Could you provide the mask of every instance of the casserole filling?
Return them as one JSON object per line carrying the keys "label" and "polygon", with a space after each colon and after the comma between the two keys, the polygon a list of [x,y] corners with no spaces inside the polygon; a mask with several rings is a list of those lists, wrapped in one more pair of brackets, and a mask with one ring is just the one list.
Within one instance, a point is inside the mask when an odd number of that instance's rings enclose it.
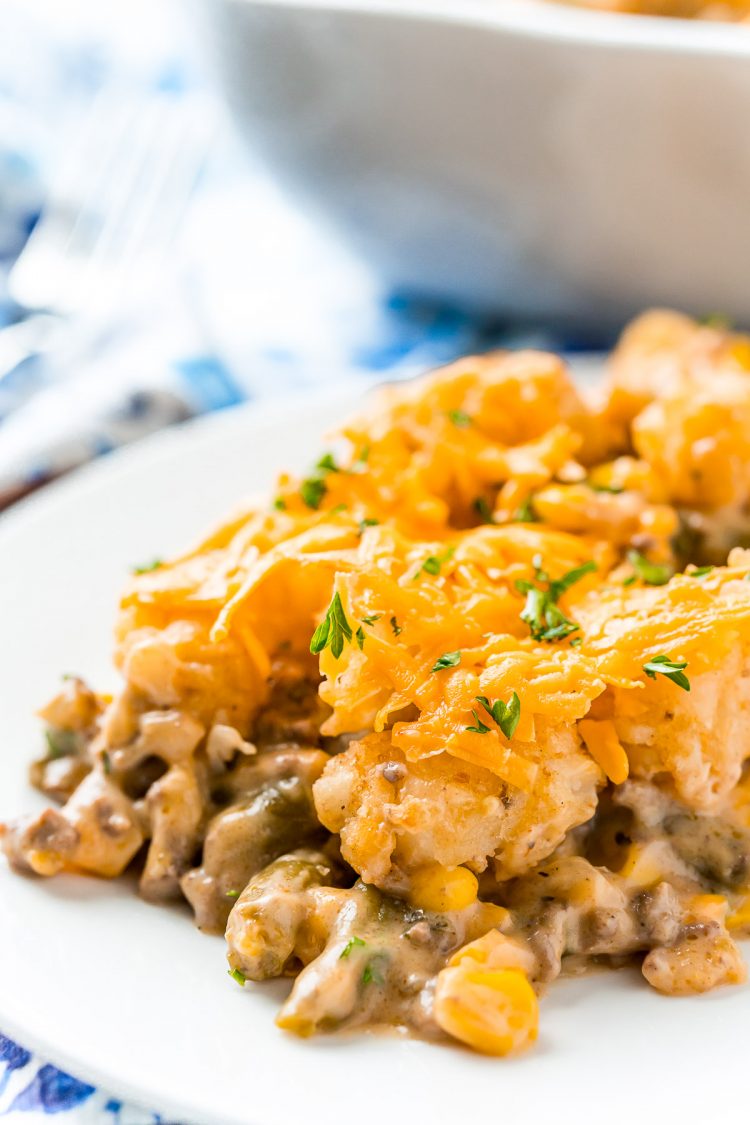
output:
{"label": "casserole filling", "polygon": [[3,827],[3,848],[17,871],[44,876],[67,870],[111,878],[136,865],[143,897],[153,901],[187,900],[201,930],[226,934],[230,974],[240,984],[282,976],[295,978],[277,1023],[300,1036],[347,1027],[391,1026],[501,1056],[528,1046],[537,1035],[538,997],[559,974],[637,962],[647,983],[665,994],[695,993],[745,979],[735,938],[750,922],[750,553],[750,337],[656,311],[631,324],[611,358],[606,381],[587,397],[576,389],[560,359],[536,352],[473,357],[382,394],[365,416],[348,423],[305,477],[281,476],[270,503],[241,512],[180,558],[139,568],[122,596],[114,650],[124,686],[110,699],[73,676],[43,711],[47,752],[32,765],[32,782],[54,802],[46,811]]}

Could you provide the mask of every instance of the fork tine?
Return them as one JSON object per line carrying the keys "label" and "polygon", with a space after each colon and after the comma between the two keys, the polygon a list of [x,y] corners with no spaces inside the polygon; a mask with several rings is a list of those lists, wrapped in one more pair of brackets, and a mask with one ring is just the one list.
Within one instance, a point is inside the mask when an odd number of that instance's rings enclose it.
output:
{"label": "fork tine", "polygon": [[105,277],[111,290],[122,272],[121,250],[126,231],[138,206],[144,178],[149,174],[149,167],[161,147],[159,143],[162,107],[158,104],[149,107],[144,114],[142,105],[132,112],[125,138],[124,150],[111,164],[107,181],[102,187],[105,199],[99,201],[99,209],[105,214],[96,240],[90,249],[81,280],[85,302],[105,303],[112,295],[101,286]]}
{"label": "fork tine", "polygon": [[171,135],[169,145],[165,144],[161,166],[155,172],[147,189],[142,194],[140,211],[131,224],[127,245],[123,248],[123,259],[127,264],[145,250],[154,257],[162,253],[172,242],[193,190],[209,145],[213,118],[205,101],[196,100],[187,111],[171,109],[168,124]]}
{"label": "fork tine", "polygon": [[[136,259],[148,256],[151,266],[171,242],[191,194],[200,165],[205,155],[208,139],[208,117],[206,113],[193,115],[185,106],[166,99],[149,107],[149,114],[135,122],[128,135],[130,157],[125,175],[109,205],[107,221],[91,254],[87,269],[87,303],[105,303],[121,290]],[[102,287],[102,277],[107,277],[109,287]]]}
{"label": "fork tine", "polygon": [[176,103],[170,95],[136,103],[117,87],[108,87],[98,94],[54,183],[45,211],[10,275],[7,285],[16,302],[30,308],[44,308],[67,314],[84,308],[93,314],[117,298],[127,272],[138,255],[149,247],[152,259],[171,242],[188,201],[208,145],[209,123],[208,100],[197,97]]}
{"label": "fork tine", "polygon": [[8,278],[8,288],[15,301],[30,308],[68,308],[75,303],[72,265],[77,255],[85,255],[97,236],[97,204],[127,123],[127,106],[108,89],[96,96],[86,118],[54,180],[42,215]]}

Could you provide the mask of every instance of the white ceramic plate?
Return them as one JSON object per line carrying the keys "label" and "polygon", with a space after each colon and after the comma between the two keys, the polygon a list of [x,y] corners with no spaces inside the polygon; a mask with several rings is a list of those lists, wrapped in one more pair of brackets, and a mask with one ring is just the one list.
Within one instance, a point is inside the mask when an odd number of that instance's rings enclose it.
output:
{"label": "white ceramic plate", "polygon": [[[662,999],[633,970],[555,984],[542,1005],[541,1035],[536,1051],[514,1061],[498,1061],[395,1037],[322,1038],[302,1043],[282,1034],[272,1022],[284,985],[240,988],[226,975],[223,941],[199,934],[184,911],[149,906],[135,897],[131,885],[70,877],[47,881],[18,878],[0,864],[0,1028],[75,1074],[163,1113],[167,1121],[247,1125],[412,1125],[454,1125],[458,1122],[575,1125],[605,1116],[609,1125],[716,1121],[742,1106],[750,1000],[747,988],[729,989],[697,999]],[[109,636],[119,587],[130,566],[187,544],[245,494],[269,484],[278,465],[305,466],[320,447],[318,435],[352,408],[357,396],[350,391],[262,411],[246,408],[164,434],[79,473],[0,519],[0,819],[40,804],[25,781],[26,764],[40,739],[32,713],[54,688],[62,671],[79,671],[99,685],[110,683]]]}

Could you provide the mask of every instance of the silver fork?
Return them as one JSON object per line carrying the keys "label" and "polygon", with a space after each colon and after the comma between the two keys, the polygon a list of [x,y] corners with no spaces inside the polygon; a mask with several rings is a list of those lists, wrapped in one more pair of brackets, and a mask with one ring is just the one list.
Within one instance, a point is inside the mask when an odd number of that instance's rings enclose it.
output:
{"label": "silver fork", "polygon": [[103,323],[125,296],[137,273],[140,288],[156,284],[179,227],[210,144],[214,114],[212,101],[199,94],[183,96],[161,95],[136,100],[113,85],[98,94],[52,185],[41,217],[7,279],[10,296],[29,313],[24,320],[0,330],[0,381],[25,358],[60,347],[72,334],[68,329],[73,321],[91,326]]}

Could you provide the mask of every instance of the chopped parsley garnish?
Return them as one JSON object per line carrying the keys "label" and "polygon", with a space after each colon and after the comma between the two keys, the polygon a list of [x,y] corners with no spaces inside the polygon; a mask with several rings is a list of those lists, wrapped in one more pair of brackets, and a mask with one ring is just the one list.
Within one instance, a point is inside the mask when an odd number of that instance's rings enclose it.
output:
{"label": "chopped parsley garnish", "polygon": [[658,655],[643,665],[643,670],[650,678],[655,679],[657,674],[663,675],[685,691],[690,691],[690,683],[684,672],[687,666],[687,662],[678,662],[672,661],[665,655]]}
{"label": "chopped parsley garnish", "polygon": [[324,479],[317,477],[312,477],[302,481],[299,490],[301,498],[306,506],[314,510],[318,509],[328,491],[328,487]]}
{"label": "chopped parsley garnish", "polygon": [[530,495],[516,511],[513,518],[517,522],[539,522],[539,518],[534,509],[533,504],[533,497]]}
{"label": "chopped parsley garnish", "polygon": [[329,515],[339,514],[347,511],[347,505],[344,503],[339,503],[330,510]]}
{"label": "chopped parsley garnish", "polygon": [[273,502],[273,509],[281,511],[286,510],[287,507],[285,499],[282,497],[276,497]]}
{"label": "chopped parsley garnish", "polygon": [[163,565],[163,559],[157,558],[148,563],[136,566],[133,568],[132,573],[138,575],[149,573],[160,569]]}
{"label": "chopped parsley garnish", "polygon": [[368,517],[361,520],[358,526],[359,534],[361,535],[365,529],[365,528],[379,525],[380,521],[377,519]]}
{"label": "chopped parsley garnish", "polygon": [[352,471],[357,472],[363,472],[369,460],[370,454],[370,446],[365,444],[360,451],[356,460],[352,466]]}
{"label": "chopped parsley garnish", "polygon": [[362,976],[362,980],[363,984],[373,983],[381,985],[385,982],[376,964],[371,961],[365,967]]}
{"label": "chopped parsley garnish", "polygon": [[239,969],[235,968],[228,970],[228,975],[237,982],[240,986],[244,986],[247,978],[245,976]]}
{"label": "chopped parsley garnish", "polygon": [[636,550],[629,550],[627,556],[628,560],[633,567],[637,577],[648,585],[657,586],[665,585],[672,578],[673,571],[668,565],[652,563]]}
{"label": "chopped parsley garnish", "polygon": [[392,616],[389,622],[393,633],[396,638],[402,633],[402,627],[399,625],[396,617]]}
{"label": "chopped parsley garnish", "polygon": [[475,726],[468,726],[464,728],[467,732],[482,734],[490,733],[491,728],[485,725],[479,717],[476,710],[472,708],[472,712],[475,722]]}
{"label": "chopped parsley garnish", "polygon": [[419,576],[423,571],[431,575],[436,576],[440,574],[442,564],[450,560],[455,551],[455,547],[449,547],[444,552],[439,555],[432,555],[427,558],[416,572],[415,578]]}
{"label": "chopped parsley garnish", "polygon": [[332,453],[328,452],[323,454],[316,464],[314,473],[309,477],[303,480],[300,485],[299,491],[301,498],[307,507],[317,510],[328,492],[328,486],[324,478],[329,474],[341,472]]}
{"label": "chopped parsley garnish", "polygon": [[601,493],[620,494],[624,492],[624,487],[620,485],[610,485],[598,484],[591,481],[587,481],[588,486],[594,491]]}
{"label": "chopped parsley garnish", "polygon": [[310,643],[310,653],[317,654],[329,646],[333,655],[337,659],[341,656],[345,641],[352,642],[352,629],[345,615],[338,591],[334,595],[324,618],[315,631]]}
{"label": "chopped parsley garnish", "polygon": [[580,637],[573,637],[569,642],[571,647],[578,647],[583,644],[583,639]]}
{"label": "chopped parsley garnish", "polygon": [[623,580],[622,584],[624,587],[628,587],[636,583],[638,579],[637,580],[637,575],[633,574]]}
{"label": "chopped parsley garnish", "polygon": [[237,899],[240,895],[241,892],[238,890],[229,890],[225,893],[225,897],[232,899]]}
{"label": "chopped parsley garnish", "polygon": [[323,473],[334,472],[340,472],[339,468],[335,461],[334,455],[327,451],[317,462],[315,468]]}
{"label": "chopped parsley garnish", "polygon": [[453,425],[459,428],[468,428],[472,423],[472,418],[468,413],[460,409],[455,409],[448,412],[448,416]]}
{"label": "chopped parsley garnish", "polygon": [[355,947],[363,947],[367,944],[364,940],[356,936],[352,936],[347,942],[340,954],[339,959],[347,959]]}
{"label": "chopped parsley garnish", "polygon": [[[521,708],[520,700],[515,690],[507,704],[498,699],[491,703],[486,696],[475,697],[495,722],[506,737],[510,740],[515,732],[520,718]],[[471,712],[476,716],[477,712]]]}
{"label": "chopped parsley garnish", "polygon": [[715,567],[711,565],[706,565],[708,566],[695,567],[689,572],[689,576],[695,578],[700,578],[712,572]]}
{"label": "chopped parsley garnish", "polygon": [[488,501],[484,496],[478,496],[473,503],[473,508],[484,524],[492,524],[495,522],[492,510]]}
{"label": "chopped parsley garnish", "polygon": [[360,650],[363,650],[365,638],[364,630],[360,624],[355,634],[355,638],[358,646]]}
{"label": "chopped parsley garnish", "polygon": [[48,759],[54,760],[75,754],[78,748],[78,744],[75,732],[57,728],[47,728],[44,733],[48,751]]}
{"label": "chopped parsley garnish", "polygon": [[105,775],[110,775],[112,770],[111,758],[109,753],[106,749],[102,753],[102,764]]}
{"label": "chopped parsley garnish", "polygon": [[706,315],[698,322],[704,326],[721,330],[729,330],[732,326],[733,321],[724,313],[715,311]]}
{"label": "chopped parsley garnish", "polygon": [[519,592],[526,594],[526,603],[520,615],[522,620],[529,626],[533,640],[551,642],[565,638],[580,628],[577,624],[565,616],[557,604],[558,599],[574,584],[586,575],[597,569],[594,562],[590,561],[570,570],[559,579],[551,580],[541,566],[541,559],[537,556],[534,560],[536,582],[547,582],[547,591],[526,580],[516,580],[515,585]]}
{"label": "chopped parsley garnish", "polygon": [[430,671],[433,673],[445,669],[457,666],[460,662],[461,658],[461,651],[447,652],[440,656]]}
{"label": "chopped parsley garnish", "polygon": [[549,582],[549,592],[555,602],[564,593],[587,574],[595,572],[597,568],[596,564],[592,559],[585,563],[569,571],[560,578]]}
{"label": "chopped parsley garnish", "polygon": [[365,625],[371,626],[377,622],[381,618],[382,614],[377,614],[368,616],[362,618],[362,623]]}

